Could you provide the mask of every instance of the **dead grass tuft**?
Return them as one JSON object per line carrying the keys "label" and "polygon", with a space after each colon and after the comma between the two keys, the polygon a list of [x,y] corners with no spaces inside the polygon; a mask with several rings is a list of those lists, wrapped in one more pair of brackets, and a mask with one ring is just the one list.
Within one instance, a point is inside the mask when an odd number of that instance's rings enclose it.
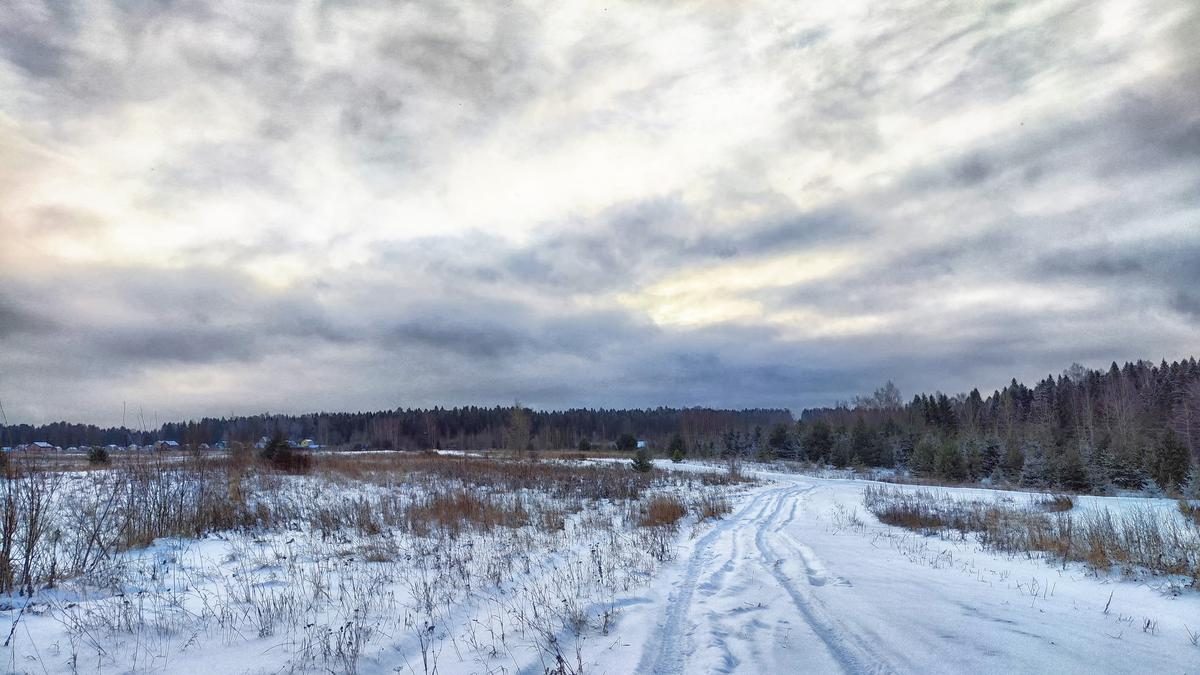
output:
{"label": "dead grass tuft", "polygon": [[1077,513],[1062,507],[1063,502],[1054,499],[1034,501],[1034,507],[1023,509],[1004,504],[962,499],[920,490],[867,486],[864,491],[864,504],[881,522],[932,535],[963,538],[973,534],[986,548],[1009,553],[1045,552],[1061,560],[1083,562],[1097,570],[1116,568],[1128,573],[1143,570],[1158,574],[1192,577],[1194,586],[1200,587],[1200,548],[1195,531],[1175,518],[1164,517],[1161,511],[1146,507],[1115,513],[1107,509]]}
{"label": "dead grass tuft", "polygon": [[725,496],[709,494],[696,501],[695,511],[699,520],[715,519],[719,519],[730,513],[732,509],[729,501]]}
{"label": "dead grass tuft", "polygon": [[659,496],[653,498],[647,503],[639,521],[640,525],[644,527],[654,527],[673,526],[687,515],[687,507],[680,498],[673,496]]}
{"label": "dead grass tuft", "polygon": [[454,490],[449,492],[437,493],[417,501],[406,510],[406,523],[409,530],[420,535],[429,534],[431,529],[436,529],[454,536],[458,534],[467,526],[486,531],[499,527],[519,528],[530,523],[529,514],[520,503],[504,504],[495,498],[478,496],[466,490]]}
{"label": "dead grass tuft", "polygon": [[1074,500],[1068,495],[1046,495],[1038,498],[1034,501],[1041,509],[1047,512],[1061,512],[1070,511],[1074,506]]}

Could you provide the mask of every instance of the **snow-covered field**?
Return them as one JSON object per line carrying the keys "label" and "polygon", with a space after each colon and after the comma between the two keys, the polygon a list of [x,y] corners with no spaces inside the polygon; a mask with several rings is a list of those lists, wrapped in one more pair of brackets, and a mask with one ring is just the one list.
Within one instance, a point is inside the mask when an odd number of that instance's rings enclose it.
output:
{"label": "snow-covered field", "polygon": [[[698,522],[693,512],[676,528],[635,527],[633,502],[582,500],[578,512],[543,494],[520,495],[531,524],[443,534],[390,532],[388,527],[322,528],[301,524],[272,531],[157,541],[151,548],[128,552],[102,571],[26,597],[9,597],[4,620],[6,669],[34,673],[98,672],[239,673],[312,672],[407,673],[708,673],[870,672],[875,673],[1108,672],[1199,673],[1200,593],[1157,578],[1126,582],[1031,555],[1005,555],[985,551],[971,538],[926,537],[879,523],[863,506],[864,482],[763,471],[753,486],[717,486],[666,480],[649,493],[732,499],[734,510],[722,519]],[[310,478],[297,478],[282,488],[303,509],[331,508],[345,501],[385,509],[388,486],[346,483],[314,488]],[[1160,507],[1164,518],[1178,517],[1170,500],[1085,498],[1075,509]],[[998,498],[993,490],[944,490],[985,499]],[[712,467],[662,464],[692,474]],[[562,512],[563,521],[546,527],[543,519]]]}

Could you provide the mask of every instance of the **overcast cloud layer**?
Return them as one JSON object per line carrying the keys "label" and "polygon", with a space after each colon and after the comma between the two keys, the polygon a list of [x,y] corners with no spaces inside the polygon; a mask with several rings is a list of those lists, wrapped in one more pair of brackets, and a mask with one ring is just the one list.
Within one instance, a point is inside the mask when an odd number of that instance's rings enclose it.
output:
{"label": "overcast cloud layer", "polygon": [[893,378],[904,392],[996,388],[1012,377],[1031,379],[1080,363],[1184,357],[1200,351],[1200,10],[1193,0],[1030,0],[994,2],[423,3],[174,0],[11,0],[0,5],[0,394],[10,421],[120,421],[122,400],[162,419],[215,414],[522,402],[540,407],[682,405],[803,407],[830,404]]}

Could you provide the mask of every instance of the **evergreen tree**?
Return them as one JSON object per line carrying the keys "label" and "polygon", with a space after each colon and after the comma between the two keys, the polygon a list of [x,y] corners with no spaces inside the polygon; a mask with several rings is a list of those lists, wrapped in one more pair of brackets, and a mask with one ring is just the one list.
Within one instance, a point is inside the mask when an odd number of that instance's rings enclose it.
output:
{"label": "evergreen tree", "polygon": [[592,447],[590,441],[586,438],[581,438],[578,444],[577,448],[578,452],[582,453],[586,453],[591,451]]}
{"label": "evergreen tree", "polygon": [[854,426],[851,435],[851,445],[850,454],[852,463],[874,466],[879,466],[879,451],[875,434],[867,425],[863,417],[859,417]]}
{"label": "evergreen tree", "polygon": [[909,470],[918,475],[930,475],[934,473],[936,459],[939,447],[937,440],[933,436],[926,435],[919,440],[913,451],[909,464]]}
{"label": "evergreen tree", "polygon": [[1022,487],[1040,488],[1049,486],[1051,482],[1050,470],[1045,451],[1039,443],[1030,443],[1023,454],[1024,460],[1021,471],[1020,483]]}
{"label": "evergreen tree", "polygon": [[979,476],[990,476],[1001,465],[1003,447],[1001,442],[996,436],[989,436],[983,440],[983,446],[980,455]]}
{"label": "evergreen tree", "polygon": [[1153,476],[1158,485],[1168,492],[1173,492],[1179,490],[1187,480],[1190,467],[1190,455],[1187,448],[1172,428],[1168,428],[1160,444],[1154,461]]}
{"label": "evergreen tree", "polygon": [[960,481],[966,479],[966,472],[962,454],[954,441],[946,440],[940,444],[937,450],[934,463],[934,470],[938,477],[945,480]]}
{"label": "evergreen tree", "polygon": [[815,422],[810,429],[805,445],[808,459],[814,461],[827,461],[833,449],[833,436],[831,427],[827,421],[820,419]]}
{"label": "evergreen tree", "polygon": [[634,458],[631,462],[632,468],[636,471],[644,473],[651,471],[653,466],[648,448],[647,447],[638,448]]}
{"label": "evergreen tree", "polygon": [[668,450],[672,461],[678,463],[684,460],[686,453],[686,448],[684,440],[681,434],[677,433],[672,437]]}
{"label": "evergreen tree", "polygon": [[1187,481],[1184,486],[1182,491],[1184,499],[1195,500],[1200,500],[1200,467],[1192,466],[1189,472]]}
{"label": "evergreen tree", "polygon": [[773,457],[790,458],[792,454],[791,443],[791,437],[788,426],[783,424],[777,424],[772,429],[767,444]]}
{"label": "evergreen tree", "polygon": [[835,434],[832,447],[829,458],[831,464],[836,468],[846,468],[851,464],[852,444],[849,436],[843,429]]}
{"label": "evergreen tree", "polygon": [[1015,480],[1021,476],[1026,458],[1019,445],[1014,440],[1009,440],[1006,444],[1006,448],[1004,457],[1001,463],[1001,467],[1006,476],[1011,480]]}
{"label": "evergreen tree", "polygon": [[1064,489],[1080,492],[1088,491],[1091,487],[1091,482],[1081,454],[1077,446],[1071,444],[1065,450],[1058,464],[1058,482]]}

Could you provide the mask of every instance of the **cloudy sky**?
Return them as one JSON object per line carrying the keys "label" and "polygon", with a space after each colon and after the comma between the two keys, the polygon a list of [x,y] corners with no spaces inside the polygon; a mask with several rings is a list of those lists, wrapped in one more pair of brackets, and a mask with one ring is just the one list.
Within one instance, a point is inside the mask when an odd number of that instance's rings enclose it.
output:
{"label": "cloudy sky", "polygon": [[689,405],[802,407],[830,404],[893,379],[903,391],[986,389],[1059,372],[1074,361],[1102,367],[1114,360],[1200,356],[1200,36],[1200,5],[1191,0],[552,2],[172,0],[8,0],[0,5],[0,396],[10,421],[120,421],[122,402],[163,419],[215,414],[522,402],[539,407]]}

